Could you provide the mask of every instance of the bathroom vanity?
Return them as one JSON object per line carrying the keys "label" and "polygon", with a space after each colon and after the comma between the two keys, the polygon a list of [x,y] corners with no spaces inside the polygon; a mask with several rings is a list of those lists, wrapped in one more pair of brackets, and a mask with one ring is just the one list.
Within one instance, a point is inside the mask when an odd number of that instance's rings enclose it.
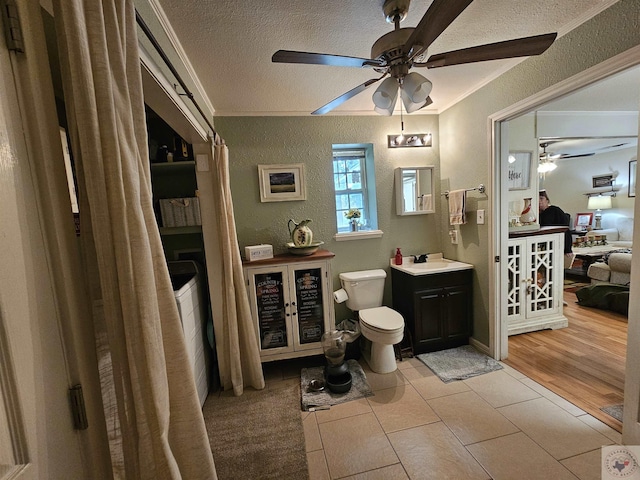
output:
{"label": "bathroom vanity", "polygon": [[321,342],[322,334],[335,324],[332,291],[332,280],[330,262],[335,254],[325,250],[320,250],[307,256],[287,254],[277,255],[270,259],[242,263],[244,276],[247,287],[252,317],[256,326],[262,362],[319,354],[323,353]]}
{"label": "bathroom vanity", "polygon": [[403,258],[403,265],[395,265],[392,258],[391,267],[393,309],[402,314],[412,339],[414,354],[436,351],[468,344],[473,328],[473,302],[472,281],[473,265],[442,258],[441,254],[431,254],[426,263],[413,263],[410,258]]}

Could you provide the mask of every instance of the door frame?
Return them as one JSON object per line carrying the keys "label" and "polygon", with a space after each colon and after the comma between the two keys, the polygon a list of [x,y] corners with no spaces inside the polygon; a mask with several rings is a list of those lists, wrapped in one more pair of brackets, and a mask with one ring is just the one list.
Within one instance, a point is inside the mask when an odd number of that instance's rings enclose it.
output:
{"label": "door frame", "polygon": [[[490,350],[493,357],[499,359],[507,358],[508,352],[506,285],[507,272],[506,255],[508,236],[508,191],[507,182],[500,181],[507,175],[507,163],[508,149],[502,139],[508,137],[508,128],[506,121],[530,112],[542,105],[627,69],[640,65],[640,46],[636,46],[537,93],[489,116],[489,143],[492,173],[492,180],[497,188],[492,189],[495,193],[492,203],[493,218],[500,219],[493,226],[490,240],[491,252],[504,260],[494,264],[490,298],[496,299],[491,307],[490,334]],[[629,349],[629,345],[640,345],[640,294],[640,255],[636,255],[632,262],[632,274],[630,294],[628,339],[627,344],[627,359],[624,402],[623,442],[627,444],[640,444],[640,427],[638,406],[640,401],[640,352],[636,349]],[[640,220],[634,214],[634,237],[640,244]],[[634,210],[640,213],[640,197],[636,197]]]}

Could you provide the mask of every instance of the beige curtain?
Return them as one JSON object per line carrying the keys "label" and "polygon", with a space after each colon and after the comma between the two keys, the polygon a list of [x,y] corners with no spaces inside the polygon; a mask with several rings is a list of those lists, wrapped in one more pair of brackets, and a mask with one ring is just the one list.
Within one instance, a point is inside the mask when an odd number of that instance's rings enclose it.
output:
{"label": "beige curtain", "polygon": [[215,213],[220,238],[221,272],[221,287],[223,299],[222,318],[214,318],[215,333],[221,382],[225,390],[232,388],[235,395],[241,395],[245,386],[261,389],[265,386],[259,352],[256,328],[251,316],[249,303],[243,277],[242,263],[237,239],[229,177],[228,148],[217,135],[211,140],[215,169],[213,190],[215,195]]}
{"label": "beige curtain", "polygon": [[148,153],[134,8],[131,0],[54,0],[54,7],[68,122],[79,176],[81,239],[93,302],[93,318],[99,355],[105,416],[109,431],[114,478],[131,479],[216,479],[215,469],[193,377],[187,358],[185,343],[152,206]]}

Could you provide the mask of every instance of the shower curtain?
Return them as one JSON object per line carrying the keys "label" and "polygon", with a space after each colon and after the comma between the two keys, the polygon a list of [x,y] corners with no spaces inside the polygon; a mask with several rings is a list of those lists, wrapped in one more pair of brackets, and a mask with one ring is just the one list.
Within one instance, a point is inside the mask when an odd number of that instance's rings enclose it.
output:
{"label": "shower curtain", "polygon": [[153,212],[142,86],[134,10],[131,0],[54,0],[54,9],[65,97],[65,104],[79,181],[81,242],[93,308],[93,319],[99,358],[105,417],[108,428],[114,477],[122,479],[216,479],[216,473],[193,377],[187,358],[186,348],[157,225]]}
{"label": "shower curtain", "polygon": [[212,177],[215,200],[215,212],[220,242],[221,268],[221,286],[223,301],[222,309],[223,313],[222,318],[214,318],[214,323],[221,381],[223,389],[233,389],[234,395],[242,395],[244,386],[251,386],[259,390],[265,386],[259,352],[256,330],[252,318],[243,276],[242,263],[237,238],[230,186],[228,148],[219,136],[215,135],[211,140],[212,152],[216,172]]}

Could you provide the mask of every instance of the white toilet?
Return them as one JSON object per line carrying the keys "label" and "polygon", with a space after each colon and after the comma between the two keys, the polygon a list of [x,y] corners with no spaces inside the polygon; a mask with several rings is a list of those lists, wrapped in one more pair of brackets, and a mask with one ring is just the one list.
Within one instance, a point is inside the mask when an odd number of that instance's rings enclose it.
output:
{"label": "white toilet", "polygon": [[364,348],[363,354],[372,371],[379,373],[390,373],[397,369],[393,345],[400,343],[403,339],[404,329],[404,319],[399,313],[388,307],[382,305],[385,278],[387,273],[381,269],[373,270],[350,272],[344,272],[339,275],[342,287],[346,291],[347,297],[346,304],[349,309],[358,313],[361,333],[371,344],[371,348]]}

